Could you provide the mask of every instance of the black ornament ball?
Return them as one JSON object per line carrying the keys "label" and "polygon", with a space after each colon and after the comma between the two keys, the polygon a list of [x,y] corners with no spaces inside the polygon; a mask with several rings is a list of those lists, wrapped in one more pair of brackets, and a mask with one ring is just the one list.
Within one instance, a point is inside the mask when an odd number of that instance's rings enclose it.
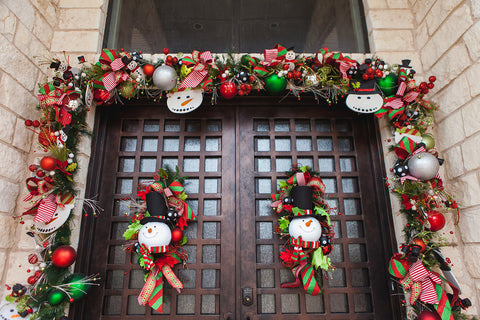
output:
{"label": "black ornament ball", "polygon": [[413,121],[417,120],[419,118],[420,114],[418,110],[410,109],[405,114],[408,120]]}
{"label": "black ornament ball", "polygon": [[396,176],[401,177],[405,177],[409,172],[409,170],[408,165],[400,162],[398,164],[397,162],[393,168],[393,172]]}
{"label": "black ornament ball", "polygon": [[178,216],[178,215],[175,209],[173,208],[169,208],[167,212],[167,219],[170,220],[175,220]]}
{"label": "black ornament ball", "polygon": [[347,74],[352,77],[356,76],[358,72],[358,68],[356,64],[355,66],[350,67],[350,69],[348,69]]}
{"label": "black ornament ball", "polygon": [[236,76],[239,81],[243,82],[247,82],[249,78],[249,73],[245,71],[241,71],[236,75],[238,76]]}
{"label": "black ornament ball", "polygon": [[321,248],[322,247],[324,247],[329,245],[330,244],[330,240],[329,236],[325,235],[327,234],[322,234],[319,240]]}
{"label": "black ornament ball", "polygon": [[283,204],[284,204],[288,205],[293,203],[293,199],[289,197],[285,197],[283,200]]}

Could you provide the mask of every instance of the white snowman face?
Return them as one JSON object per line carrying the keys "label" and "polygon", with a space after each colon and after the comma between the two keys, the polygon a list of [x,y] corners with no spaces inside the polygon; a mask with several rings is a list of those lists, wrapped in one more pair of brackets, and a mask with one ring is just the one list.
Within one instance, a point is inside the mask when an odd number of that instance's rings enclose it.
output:
{"label": "white snowman face", "polygon": [[287,51],[286,55],[285,56],[285,60],[294,60],[295,58],[295,52],[293,51]]}
{"label": "white snowman face", "polygon": [[165,223],[161,222],[148,222],[140,229],[138,237],[138,242],[142,245],[143,243],[146,247],[165,246],[169,245],[171,241],[171,231],[169,227]]}
{"label": "white snowman face", "polygon": [[21,317],[16,310],[16,305],[12,303],[7,303],[0,307],[0,320],[20,319],[29,319],[30,315],[24,318],[21,318]]}
{"label": "white snowman face", "polygon": [[63,207],[57,206],[56,210],[53,215],[51,221],[47,223],[43,222],[35,222],[35,228],[37,232],[46,234],[47,233],[51,233],[58,229],[65,223],[69,216],[74,206],[73,201],[71,204],[67,204]]}
{"label": "white snowman face", "polygon": [[378,111],[383,105],[383,97],[378,93],[362,94],[351,93],[347,95],[346,102],[347,107],[354,111],[361,113],[372,113]]}
{"label": "white snowman face", "polygon": [[202,89],[194,89],[192,90],[187,90],[174,92],[167,95],[167,106],[170,111],[174,113],[187,113],[192,111],[196,109],[202,104],[203,98]]}
{"label": "white snowman face", "polygon": [[295,218],[290,222],[289,227],[289,233],[292,238],[297,238],[301,235],[303,241],[318,241],[322,233],[321,225],[317,219],[313,217],[305,216],[303,217],[299,217]]}

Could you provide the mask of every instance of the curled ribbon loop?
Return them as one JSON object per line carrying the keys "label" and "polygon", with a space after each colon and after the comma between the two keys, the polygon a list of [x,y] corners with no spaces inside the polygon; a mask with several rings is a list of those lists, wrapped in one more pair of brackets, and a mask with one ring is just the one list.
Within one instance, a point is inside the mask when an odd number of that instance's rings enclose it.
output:
{"label": "curled ribbon loop", "polygon": [[[205,79],[208,75],[208,67],[209,65],[214,68],[216,67],[213,63],[213,58],[210,51],[206,51],[202,53],[196,50],[192,52],[192,57],[186,57],[181,60],[188,67],[193,66],[193,69],[188,75],[182,82],[179,88],[181,89],[190,88],[194,88],[201,84]],[[211,81],[206,81],[201,87],[205,87]]]}
{"label": "curled ribbon loop", "polygon": [[93,82],[93,87],[100,89],[104,89],[108,91],[112,91],[116,86],[122,82],[126,81],[129,77],[128,73],[125,71],[125,67],[131,59],[128,53],[121,51],[114,50],[108,49],[103,49],[98,64],[102,70],[107,72],[99,79]]}

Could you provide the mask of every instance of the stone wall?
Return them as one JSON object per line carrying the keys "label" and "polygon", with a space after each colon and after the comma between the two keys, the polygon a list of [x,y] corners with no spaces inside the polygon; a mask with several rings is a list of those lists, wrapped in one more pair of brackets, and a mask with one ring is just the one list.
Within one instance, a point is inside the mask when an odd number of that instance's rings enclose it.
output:
{"label": "stone wall", "polygon": [[[480,236],[476,231],[480,229],[480,188],[480,150],[475,146],[480,145],[480,117],[475,111],[480,110],[475,104],[480,92],[480,82],[476,82],[476,74],[480,74],[480,21],[480,0],[363,0],[365,9],[371,52],[391,63],[397,63],[406,58],[410,59],[421,79],[433,74],[437,76],[436,87],[429,96],[442,107],[437,114],[435,133],[440,154],[447,160],[442,172],[447,188],[458,196],[458,200],[462,205],[460,225],[454,226],[451,218],[444,235],[452,244],[443,251],[454,261],[453,270],[459,279],[465,296],[471,298],[474,305],[468,313],[478,314],[480,302],[476,294],[480,287]],[[5,229],[0,235],[0,283],[12,284],[18,281],[24,282],[28,266],[27,257],[34,247],[33,240],[25,235],[27,223],[23,225],[14,222],[11,216],[20,214],[24,206],[22,199],[26,192],[24,181],[30,174],[27,169],[29,164],[39,160],[41,153],[32,147],[35,136],[24,127],[23,120],[38,117],[34,112],[36,84],[46,78],[47,68],[39,66],[33,55],[47,58],[62,57],[64,51],[74,66],[78,55],[84,55],[88,62],[93,62],[102,46],[107,0],[0,0],[0,126],[0,154],[5,155],[0,161],[0,223]],[[83,139],[78,156],[80,167],[78,188],[83,195],[90,153],[90,139]],[[392,131],[386,120],[381,120],[381,126],[387,170],[394,160],[395,156],[387,151]],[[392,199],[397,240],[401,244],[404,219],[398,212],[399,204],[396,199]],[[74,224],[79,226],[82,213],[76,210]],[[72,235],[73,246],[78,243],[78,227]],[[94,112],[90,112],[88,122],[92,126]],[[7,291],[3,288],[0,292],[3,297]],[[362,55],[354,55],[358,59],[362,59]]]}
{"label": "stone wall", "polygon": [[[459,226],[454,226],[454,213],[450,214],[442,235],[448,240],[450,245],[442,249],[443,253],[453,261],[452,269],[462,287],[462,296],[472,299],[473,306],[468,310],[469,314],[479,314],[480,296],[480,231],[480,185],[479,181],[480,167],[480,108],[477,104],[480,100],[480,82],[476,79],[480,74],[480,0],[364,0],[371,48],[373,53],[390,61],[400,62],[401,58],[409,58],[419,75],[419,80],[425,79],[432,74],[436,76],[435,88],[429,93],[429,98],[440,106],[436,116],[433,132],[436,138],[436,145],[441,157],[445,158],[446,162],[441,171],[447,190],[457,196],[457,200],[461,205]],[[402,219],[397,213],[399,204],[397,200],[392,199],[396,228],[397,239],[401,242]],[[387,138],[390,130],[384,120],[382,127],[382,135]],[[392,164],[392,156],[386,153],[386,165]]]}
{"label": "stone wall", "polygon": [[[17,282],[25,282],[29,265],[27,259],[27,254],[33,252],[35,245],[32,238],[26,236],[27,226],[31,225],[31,217],[26,217],[23,224],[14,221],[11,215],[20,215],[25,207],[22,198],[26,195],[25,178],[29,176],[28,165],[40,161],[42,150],[36,150],[36,135],[24,126],[25,119],[37,119],[40,115],[35,111],[37,87],[37,83],[43,83],[50,71],[47,65],[39,65],[39,61],[63,56],[63,50],[70,59],[71,64],[75,66],[78,55],[84,55],[88,62],[95,62],[96,53],[101,49],[106,12],[106,0],[1,0],[0,5],[0,153],[3,157],[0,161],[0,224],[3,230],[0,234],[0,278],[2,298],[7,292],[3,284],[11,285]],[[83,196],[90,153],[90,139],[84,139],[80,146],[78,184],[79,194]],[[73,224],[80,225],[81,213],[76,210]],[[75,247],[78,241],[78,230],[74,230],[72,241]],[[88,122],[92,127],[94,112],[90,112]]]}

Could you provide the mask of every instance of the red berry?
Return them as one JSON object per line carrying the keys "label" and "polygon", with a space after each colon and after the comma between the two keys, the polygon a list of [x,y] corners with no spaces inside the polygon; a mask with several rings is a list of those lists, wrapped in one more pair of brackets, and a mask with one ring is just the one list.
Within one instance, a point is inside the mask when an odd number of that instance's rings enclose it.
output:
{"label": "red berry", "polygon": [[425,82],[421,82],[419,86],[420,90],[425,90],[427,87],[427,83]]}
{"label": "red berry", "polygon": [[169,56],[166,57],[166,62],[168,63],[172,63],[173,61],[173,57],[169,55]]}
{"label": "red berry", "polygon": [[172,59],[173,64],[178,64],[178,58],[177,57],[173,57],[173,61]]}
{"label": "red berry", "polygon": [[284,70],[288,70],[289,69],[289,65],[288,64],[284,64],[283,67]]}
{"label": "red berry", "polygon": [[379,78],[383,77],[383,71],[379,69],[376,69],[375,72],[375,77]]}
{"label": "red berry", "polygon": [[241,88],[239,91],[238,89],[238,95],[242,96],[246,94],[245,93]]}
{"label": "red berry", "polygon": [[251,84],[247,84],[246,87],[248,92],[249,90],[249,93],[252,89],[253,88]]}
{"label": "red berry", "polygon": [[35,128],[40,126],[40,122],[38,120],[34,120],[32,124]]}
{"label": "red berry", "polygon": [[436,77],[434,76],[430,76],[429,78],[429,82],[433,82],[432,83],[436,81]]}
{"label": "red berry", "polygon": [[429,90],[428,88],[424,90],[422,90],[423,95],[424,94],[428,94]]}
{"label": "red berry", "polygon": [[42,177],[46,176],[45,175],[45,172],[42,170],[37,170],[36,175],[41,178]]}
{"label": "red berry", "polygon": [[163,53],[167,55],[169,53],[169,49],[168,48],[164,48],[163,51]]}
{"label": "red berry", "polygon": [[254,82],[255,81],[255,77],[254,76],[250,76],[249,79],[250,82]]}
{"label": "red berry", "polygon": [[366,73],[370,75],[374,73],[374,72],[373,68],[369,67],[366,71]]}
{"label": "red berry", "polygon": [[295,78],[300,78],[302,74],[300,71],[296,70],[295,69],[294,74]]}
{"label": "red berry", "polygon": [[35,172],[37,170],[37,166],[33,164],[29,166],[29,170],[32,172]]}
{"label": "red berry", "polygon": [[287,78],[290,79],[292,79],[294,76],[292,72],[288,72],[287,74]]}
{"label": "red berry", "polygon": [[434,83],[431,82],[427,84],[428,89],[433,89],[434,87]]}
{"label": "red berry", "polygon": [[369,75],[366,73],[365,72],[362,76],[363,81],[364,80],[368,80],[369,79]]}
{"label": "red berry", "polygon": [[33,123],[33,121],[31,120],[25,120],[25,125],[27,126],[31,126]]}
{"label": "red berry", "polygon": [[240,87],[240,89],[245,90],[247,90],[247,88],[246,84],[241,84]]}

